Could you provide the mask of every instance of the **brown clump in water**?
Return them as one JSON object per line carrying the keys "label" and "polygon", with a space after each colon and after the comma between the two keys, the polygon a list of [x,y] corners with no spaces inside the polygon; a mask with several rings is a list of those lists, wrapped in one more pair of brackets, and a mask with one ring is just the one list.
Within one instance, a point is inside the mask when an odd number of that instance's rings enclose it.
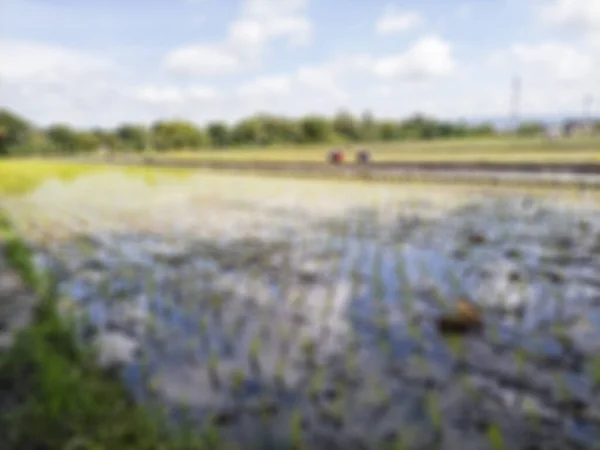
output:
{"label": "brown clump in water", "polygon": [[469,243],[473,245],[479,245],[483,244],[487,242],[487,237],[483,234],[478,232],[474,232],[469,235],[468,238]]}
{"label": "brown clump in water", "polygon": [[455,310],[447,314],[442,315],[437,322],[437,329],[443,334],[465,334],[480,331],[483,327],[483,322],[479,308],[471,302],[464,299],[459,299],[456,306]]}

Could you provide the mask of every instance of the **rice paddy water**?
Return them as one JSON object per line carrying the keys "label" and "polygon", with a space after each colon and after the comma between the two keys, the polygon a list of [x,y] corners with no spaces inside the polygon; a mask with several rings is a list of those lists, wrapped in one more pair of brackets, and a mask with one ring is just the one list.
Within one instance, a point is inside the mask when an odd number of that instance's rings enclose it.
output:
{"label": "rice paddy water", "polygon": [[[29,194],[3,198],[2,205],[35,249],[38,263],[58,278],[63,310],[78,317],[80,339],[98,344],[102,364],[117,366],[137,400],[168,411],[173,420],[187,420],[199,428],[211,426],[221,442],[254,443],[261,448],[383,448],[589,448],[600,439],[600,302],[600,211],[591,198],[582,206],[529,195],[500,195],[444,187],[423,189],[203,174],[183,180],[146,183],[115,171],[85,176],[68,182],[50,181]],[[448,336],[440,332],[435,321],[465,299],[479,306],[485,326],[479,335]]]}

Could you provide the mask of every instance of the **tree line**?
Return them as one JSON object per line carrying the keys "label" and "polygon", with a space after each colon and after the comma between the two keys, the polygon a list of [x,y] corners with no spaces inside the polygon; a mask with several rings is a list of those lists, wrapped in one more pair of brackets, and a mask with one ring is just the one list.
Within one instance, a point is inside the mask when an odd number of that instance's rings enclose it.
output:
{"label": "tree line", "polygon": [[[103,148],[115,151],[140,152],[146,150],[160,151],[209,148],[218,149],[246,146],[267,146],[329,143],[334,144],[383,141],[424,140],[493,136],[499,132],[491,123],[471,124],[439,120],[418,114],[403,120],[380,120],[367,111],[359,117],[343,111],[330,118],[325,116],[311,115],[296,119],[266,114],[259,114],[243,119],[232,125],[219,121],[209,123],[201,127],[189,121],[180,120],[158,121],[147,127],[139,124],[123,124],[111,129],[95,128],[83,130],[64,124],[57,124],[41,128],[17,114],[6,109],[0,109],[0,155],[75,154],[96,151]],[[523,136],[533,136],[545,130],[544,124],[535,122],[522,123],[517,132]]]}

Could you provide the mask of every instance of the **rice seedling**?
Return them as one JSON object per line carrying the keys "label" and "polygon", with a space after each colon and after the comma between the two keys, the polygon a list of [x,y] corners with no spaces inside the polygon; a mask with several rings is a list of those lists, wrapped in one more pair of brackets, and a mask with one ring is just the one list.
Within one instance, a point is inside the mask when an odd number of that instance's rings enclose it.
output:
{"label": "rice seedling", "polygon": [[249,350],[248,357],[251,369],[253,375],[257,377],[261,375],[260,358],[261,351],[262,345],[262,340],[260,336],[255,336],[252,340],[250,344],[250,348]]}
{"label": "rice seedling", "polygon": [[526,416],[536,428],[541,426],[541,416],[539,408],[535,400],[531,397],[527,396],[522,399],[521,407]]}
{"label": "rice seedling", "polygon": [[217,426],[214,424],[215,420],[214,419],[208,421],[201,434],[203,438],[202,440],[204,444],[206,449],[217,448],[222,448],[221,445],[222,445],[221,434]]}
{"label": "rice seedling", "polygon": [[373,298],[377,303],[382,304],[384,300],[387,289],[386,284],[381,275],[381,273],[383,266],[383,253],[380,245],[377,245],[377,250],[374,257],[373,268],[372,267]]}
{"label": "rice seedling", "polygon": [[321,392],[325,384],[325,380],[326,374],[325,368],[319,365],[314,371],[309,383],[308,392],[311,397],[317,398]]}
{"label": "rice seedling", "polygon": [[277,387],[281,389],[285,389],[286,385],[285,373],[287,361],[281,356],[277,359],[275,367],[274,376],[275,382]]}
{"label": "rice seedling", "polygon": [[459,375],[459,382],[465,393],[474,401],[478,401],[481,397],[481,393],[479,389],[475,386],[471,377],[469,374]]}
{"label": "rice seedling", "polygon": [[402,428],[401,431],[390,445],[390,450],[408,450],[409,448],[408,443],[407,445],[405,435],[407,434],[404,428]]}
{"label": "rice seedling", "polygon": [[310,361],[314,359],[316,347],[316,345],[313,339],[309,336],[304,336],[301,342],[301,346],[302,352],[305,358]]}
{"label": "rice seedling", "polygon": [[[518,249],[523,263],[534,264],[534,258],[511,237],[516,233],[495,229],[497,223],[514,221],[512,211],[496,213],[475,208],[462,218],[448,207],[448,224],[444,212],[428,231],[419,225],[404,236],[402,244],[393,249],[396,280],[389,280],[387,268],[391,226],[386,222],[393,211],[384,210],[387,201],[405,201],[391,189],[389,199],[372,202],[380,191],[358,194],[364,189],[348,185],[330,194],[337,201],[315,200],[303,205],[307,188],[289,180],[279,180],[277,187],[263,180],[248,181],[243,193],[227,187],[233,179],[204,174],[191,184],[168,187],[158,180],[153,188],[138,189],[139,195],[128,204],[109,205],[90,187],[88,207],[75,214],[71,209],[82,202],[60,187],[52,195],[65,208],[47,216],[47,226],[61,227],[61,237],[77,231],[109,230],[104,242],[81,245],[62,254],[71,266],[64,292],[75,291],[73,278],[85,287],[75,297],[85,311],[88,299],[104,298],[113,303],[126,303],[137,297],[136,289],[144,291],[154,312],[147,320],[147,333],[140,338],[146,351],[138,362],[148,370],[149,382],[159,394],[167,384],[152,378],[153,366],[161,367],[162,377],[169,376],[168,358],[186,364],[206,363],[206,375],[220,396],[235,392],[239,401],[267,376],[273,376],[281,398],[296,390],[323,398],[336,391],[324,410],[328,420],[345,425],[345,405],[360,397],[365,383],[340,381],[333,386],[326,385],[331,375],[321,364],[330,348],[344,367],[335,369],[361,381],[364,377],[375,379],[373,404],[360,405],[368,414],[391,403],[390,388],[395,382],[391,369],[396,342],[390,338],[402,336],[429,350],[440,342],[429,338],[428,316],[404,322],[395,314],[412,314],[421,304],[412,276],[423,245],[442,260],[447,257],[447,242],[464,232],[470,249],[460,266],[486,262],[486,251],[505,258],[506,248]],[[438,394],[430,390],[427,399],[428,423],[414,427],[415,439],[410,439],[411,425],[400,424],[398,448],[408,448],[432,427],[439,429],[449,425],[441,415]],[[436,379],[437,365],[430,363],[431,353],[425,352],[407,361],[402,374],[406,380],[431,385]],[[156,251],[140,236],[127,241],[112,236],[116,231],[143,226],[162,234],[154,239],[165,247]],[[428,276],[437,306],[447,311],[451,298],[437,282],[437,275],[424,259],[418,271]],[[187,248],[187,232],[214,244],[214,251],[202,261],[213,268],[207,270]],[[465,338],[459,333],[443,333],[445,344],[456,360],[466,356]],[[458,268],[447,275],[457,300],[471,298]],[[314,225],[333,215],[344,225],[335,240],[328,240],[332,233]],[[486,318],[485,332],[478,337],[486,344],[500,341],[500,327]],[[297,345],[304,359],[300,372],[308,374],[309,383],[295,383],[296,368],[289,359],[296,356]],[[526,361],[524,350],[515,350],[512,355],[523,374],[525,363],[533,369],[544,370],[536,358]],[[270,253],[269,242],[280,238],[289,245],[280,261]],[[555,324],[552,332],[561,343],[574,332],[566,321],[561,325]],[[269,399],[266,393],[256,414],[268,430]],[[308,447],[312,441],[309,430],[303,430],[299,419],[300,436],[294,448]],[[75,274],[80,263],[92,267],[91,258],[101,262],[94,274]],[[191,202],[200,194],[222,198],[199,208]],[[518,269],[514,284],[522,284],[524,288],[537,282]],[[540,313],[531,307],[523,321],[536,329]],[[479,392],[467,375],[456,381],[467,391]],[[231,208],[222,205],[235,198],[252,206],[247,213],[239,205]],[[414,206],[404,212],[400,204],[398,214],[420,216],[426,212]],[[565,276],[551,291],[564,294],[570,281]],[[142,273],[137,264],[163,251]],[[31,204],[23,223],[34,222],[38,215]],[[320,261],[333,251],[343,254],[338,262]],[[398,284],[399,295],[394,306],[386,302],[396,288],[390,284]],[[564,382],[567,369],[558,365],[556,383]],[[472,405],[486,392],[465,393]],[[579,341],[571,338],[569,354],[577,352]],[[565,299],[557,308],[556,317],[564,317]],[[224,343],[232,347],[235,358],[222,352]],[[593,373],[596,360],[588,359],[586,373]],[[126,185],[122,197],[128,197],[137,187]],[[243,238],[252,243],[238,251],[237,242]],[[294,194],[296,203],[292,208],[284,196]],[[180,355],[195,354],[195,360],[180,361]],[[525,325],[519,334],[526,340],[530,333]],[[283,323],[289,313],[297,313],[297,319]],[[276,358],[273,371],[266,370],[272,356]],[[600,388],[600,375],[594,375],[595,390]],[[161,216],[187,225],[168,224]],[[212,447],[226,445],[224,435]],[[134,281],[143,276],[143,287],[136,287]],[[245,358],[251,361],[249,373],[245,373]],[[232,294],[216,286],[233,286]],[[568,401],[573,395],[561,392],[561,399]],[[311,305],[321,292],[321,305]],[[363,208],[364,213],[352,215],[349,211]],[[248,352],[237,359],[237,353],[246,347]],[[369,355],[365,362],[359,362],[359,354]],[[371,299],[364,295],[362,288],[370,289]],[[305,269],[316,259],[318,268]],[[263,363],[266,367],[251,366],[253,361]],[[507,320],[502,326],[520,326]],[[341,434],[351,430],[339,425]],[[498,277],[492,268],[488,277]],[[491,448],[499,448],[489,437]],[[163,203],[151,199],[163,196]],[[497,358],[509,357],[507,351]],[[515,253],[508,259],[519,260]],[[377,339],[371,339],[374,328]]]}
{"label": "rice seedling", "polygon": [[217,353],[213,351],[210,352],[208,360],[207,369],[209,380],[213,389],[219,389],[221,386],[221,380],[219,374],[219,359]]}
{"label": "rice seedling", "polygon": [[382,380],[376,379],[372,385],[373,392],[374,398],[376,404],[381,406],[384,408],[388,408],[391,404],[391,396],[385,384],[380,381]]}
{"label": "rice seedling", "polygon": [[406,314],[411,314],[414,305],[415,295],[410,278],[408,274],[406,263],[404,259],[404,253],[402,247],[397,251],[396,266],[396,273],[400,284],[401,298]]}
{"label": "rice seedling", "polygon": [[345,353],[344,363],[345,365],[345,369],[347,373],[352,374],[356,373],[358,369],[358,352],[356,348],[352,346],[349,346]]}
{"label": "rice seedling", "polygon": [[303,420],[301,411],[299,409],[295,409],[292,413],[290,424],[290,446],[292,450],[302,450],[305,448],[304,439],[304,433],[302,423]]}
{"label": "rice seedling", "polygon": [[344,411],[345,403],[341,397],[339,397],[333,401],[326,404],[322,406],[322,414],[325,420],[339,430],[344,424]]}
{"label": "rice seedling", "polygon": [[450,335],[445,338],[445,342],[453,356],[457,360],[463,360],[466,355],[466,345],[464,337],[459,335]]}
{"label": "rice seedling", "polygon": [[262,341],[261,337],[258,335],[253,337],[250,343],[249,350],[249,355],[251,359],[258,359],[258,358],[260,354],[262,345]]}
{"label": "rice seedling", "polygon": [[520,375],[524,375],[525,367],[526,364],[528,359],[527,354],[525,350],[521,348],[517,348],[514,352],[514,357],[518,372]]}
{"label": "rice seedling", "polygon": [[155,394],[159,392],[160,386],[162,382],[162,380],[160,376],[156,374],[154,374],[149,378],[148,383],[148,388],[149,392]]}
{"label": "rice seedling", "polygon": [[439,394],[435,391],[429,391],[426,395],[426,409],[430,419],[433,426],[434,431],[437,433],[441,432],[443,422],[443,418],[439,398]]}
{"label": "rice seedling", "polygon": [[231,379],[231,384],[232,392],[236,395],[241,395],[244,384],[247,378],[246,375],[242,369],[235,369],[232,374]]}
{"label": "rice seedling", "polygon": [[596,389],[600,389],[600,355],[596,356],[592,356],[591,361],[589,363],[589,369],[593,384]]}
{"label": "rice seedling", "polygon": [[503,434],[501,430],[497,424],[493,424],[488,427],[487,434],[488,439],[491,449],[492,450],[503,450],[506,448],[504,442]]}

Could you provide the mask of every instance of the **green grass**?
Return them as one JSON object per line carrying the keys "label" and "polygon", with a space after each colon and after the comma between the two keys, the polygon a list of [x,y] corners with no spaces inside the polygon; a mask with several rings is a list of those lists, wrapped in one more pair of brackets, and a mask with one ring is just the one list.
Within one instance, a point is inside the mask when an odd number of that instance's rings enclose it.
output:
{"label": "green grass", "polygon": [[337,147],[345,148],[349,152],[348,157],[353,157],[352,152],[361,148],[368,148],[372,153],[373,159],[377,161],[441,161],[522,162],[538,162],[543,161],[553,163],[576,162],[600,162],[600,137],[582,137],[553,142],[549,142],[542,138],[528,139],[505,138],[483,139],[460,139],[433,141],[410,141],[389,143],[355,144],[340,146],[331,144],[308,146],[272,146],[264,148],[246,148],[204,149],[181,151],[169,151],[161,153],[147,153],[155,158],[190,158],[208,161],[235,161],[323,162],[330,148]]}
{"label": "green grass", "polygon": [[0,385],[3,393],[0,400],[0,449],[76,449],[83,450],[144,449],[205,449],[200,438],[190,431],[167,429],[160,415],[135,404],[116,375],[102,370],[95,365],[94,350],[75,345],[73,324],[58,316],[56,308],[55,286],[52,281],[35,270],[29,249],[21,239],[12,232],[8,220],[1,216],[1,239],[4,243],[5,258],[40,298],[33,323],[20,332],[12,348],[0,356]]}
{"label": "green grass", "polygon": [[[292,176],[298,182],[311,183],[316,192],[334,187],[355,189],[373,185],[385,185],[393,189],[411,190],[406,192],[421,192],[436,189],[452,190],[458,196],[479,192],[483,188],[492,193],[505,194],[556,195],[563,199],[580,200],[582,191],[576,183],[571,185],[555,185],[551,183],[521,182],[510,181],[498,183],[488,179],[470,180],[445,180],[440,182],[434,174],[430,176],[412,175],[366,179],[359,177],[341,177],[335,174],[314,173],[292,174],[256,171],[243,171],[241,176],[245,183],[263,178],[288,178]],[[197,169],[191,170],[156,167],[115,167],[78,163],[50,161],[37,159],[14,159],[4,160],[0,159],[0,203],[3,196],[29,193],[46,181],[53,180],[71,181],[84,176],[97,173],[121,173],[141,178],[152,185],[165,181],[184,180],[198,175],[205,176],[208,184],[220,179],[234,179],[239,176],[239,172],[227,170],[212,171],[208,169]],[[595,201],[600,201],[600,193],[593,186],[586,188]],[[234,182],[231,189],[237,189]]]}
{"label": "green grass", "polygon": [[0,159],[0,196],[9,194],[14,195],[26,193],[33,190],[46,180],[53,179],[65,181],[72,181],[83,176],[107,171],[120,172],[139,177],[150,183],[156,183],[161,177],[184,176],[191,173],[174,169],[138,167],[116,168],[90,164],[57,162],[35,159]]}

